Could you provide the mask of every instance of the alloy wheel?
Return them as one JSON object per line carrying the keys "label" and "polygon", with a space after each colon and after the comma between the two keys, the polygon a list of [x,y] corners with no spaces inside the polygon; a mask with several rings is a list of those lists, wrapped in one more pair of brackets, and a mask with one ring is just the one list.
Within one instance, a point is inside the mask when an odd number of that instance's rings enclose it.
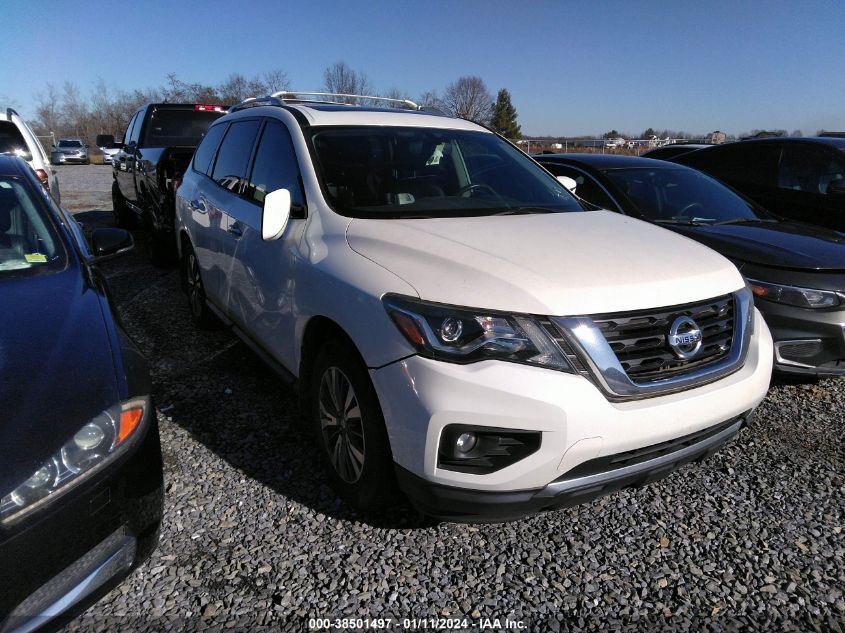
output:
{"label": "alloy wheel", "polygon": [[365,439],[360,405],[353,386],[345,374],[337,367],[332,366],[326,369],[322,376],[318,397],[320,422],[323,440],[333,467],[344,482],[352,484],[360,480],[365,461]]}

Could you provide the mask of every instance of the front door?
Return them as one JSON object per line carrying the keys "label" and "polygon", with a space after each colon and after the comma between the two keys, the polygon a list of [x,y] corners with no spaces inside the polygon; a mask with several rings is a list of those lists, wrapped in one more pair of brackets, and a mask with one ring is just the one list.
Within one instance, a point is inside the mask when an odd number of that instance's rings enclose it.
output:
{"label": "front door", "polygon": [[[305,202],[301,184],[299,167],[288,129],[280,121],[268,120],[264,126],[244,193],[243,202],[234,218],[241,233],[238,238],[231,240],[234,252],[227,296],[227,313],[267,352],[290,371],[294,371],[294,276],[293,272],[297,263],[297,246],[305,223],[303,219]],[[264,197],[279,188],[290,191],[293,215],[281,237],[272,241],[263,241],[261,232]]]}

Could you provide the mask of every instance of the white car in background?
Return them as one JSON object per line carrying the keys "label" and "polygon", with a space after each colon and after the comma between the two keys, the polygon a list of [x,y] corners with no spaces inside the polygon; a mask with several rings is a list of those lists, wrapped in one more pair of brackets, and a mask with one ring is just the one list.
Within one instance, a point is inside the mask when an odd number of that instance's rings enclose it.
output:
{"label": "white car in background", "polygon": [[39,180],[49,191],[57,203],[60,203],[60,194],[59,179],[57,173],[50,164],[49,158],[40,142],[31,129],[12,107],[0,111],[0,153],[17,155],[23,158],[34,171]]}
{"label": "white car in background", "polygon": [[471,122],[422,111],[409,101],[412,111],[309,101],[290,92],[238,105],[208,128],[177,191],[176,234],[192,318],[201,327],[221,318],[274,370],[299,384],[303,405],[336,492],[359,509],[388,506],[397,487],[424,513],[459,521],[499,521],[568,505],[657,479],[683,464],[709,455],[746,425],[768,390],[773,356],[771,337],[737,268],[716,252],[664,229],[607,211],[586,211],[555,177],[506,140]]}

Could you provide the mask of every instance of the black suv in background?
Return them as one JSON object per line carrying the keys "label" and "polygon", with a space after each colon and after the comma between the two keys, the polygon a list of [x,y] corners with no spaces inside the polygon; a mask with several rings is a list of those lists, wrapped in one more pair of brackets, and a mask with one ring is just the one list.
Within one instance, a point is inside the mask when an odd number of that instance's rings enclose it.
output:
{"label": "black suv in background", "polygon": [[702,149],[674,157],[668,160],[696,168],[717,178],[753,199],[767,210],[781,216],[845,232],[845,138],[818,137],[814,138],[774,138],[744,141]]}
{"label": "black suv in background", "polygon": [[151,103],[140,107],[132,117],[125,132],[121,149],[113,157],[113,177],[112,194],[115,222],[119,227],[130,228],[138,219],[147,232],[147,253],[152,264],[159,265],[168,264],[176,253],[173,243],[174,191],[200,140],[211,123],[225,114],[227,107],[218,105]]}

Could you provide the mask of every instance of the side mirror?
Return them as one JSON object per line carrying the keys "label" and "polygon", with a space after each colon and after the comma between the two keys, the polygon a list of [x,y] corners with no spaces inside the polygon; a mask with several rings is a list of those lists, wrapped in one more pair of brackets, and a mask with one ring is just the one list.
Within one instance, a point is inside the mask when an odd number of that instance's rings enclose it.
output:
{"label": "side mirror", "polygon": [[845,195],[845,179],[838,179],[830,182],[827,186],[827,195]]}
{"label": "side mirror", "polygon": [[115,256],[131,250],[134,246],[134,242],[131,234],[127,230],[116,228],[97,228],[92,231],[91,242],[94,260],[98,262]]}
{"label": "side mirror", "polygon": [[279,189],[267,194],[264,199],[264,204],[262,218],[262,239],[266,241],[270,241],[278,239],[282,235],[290,217],[291,207],[291,199],[290,192],[286,189]]}
{"label": "side mirror", "polygon": [[567,188],[570,192],[574,194],[577,187],[577,183],[575,179],[567,176],[557,176],[557,180]]}

